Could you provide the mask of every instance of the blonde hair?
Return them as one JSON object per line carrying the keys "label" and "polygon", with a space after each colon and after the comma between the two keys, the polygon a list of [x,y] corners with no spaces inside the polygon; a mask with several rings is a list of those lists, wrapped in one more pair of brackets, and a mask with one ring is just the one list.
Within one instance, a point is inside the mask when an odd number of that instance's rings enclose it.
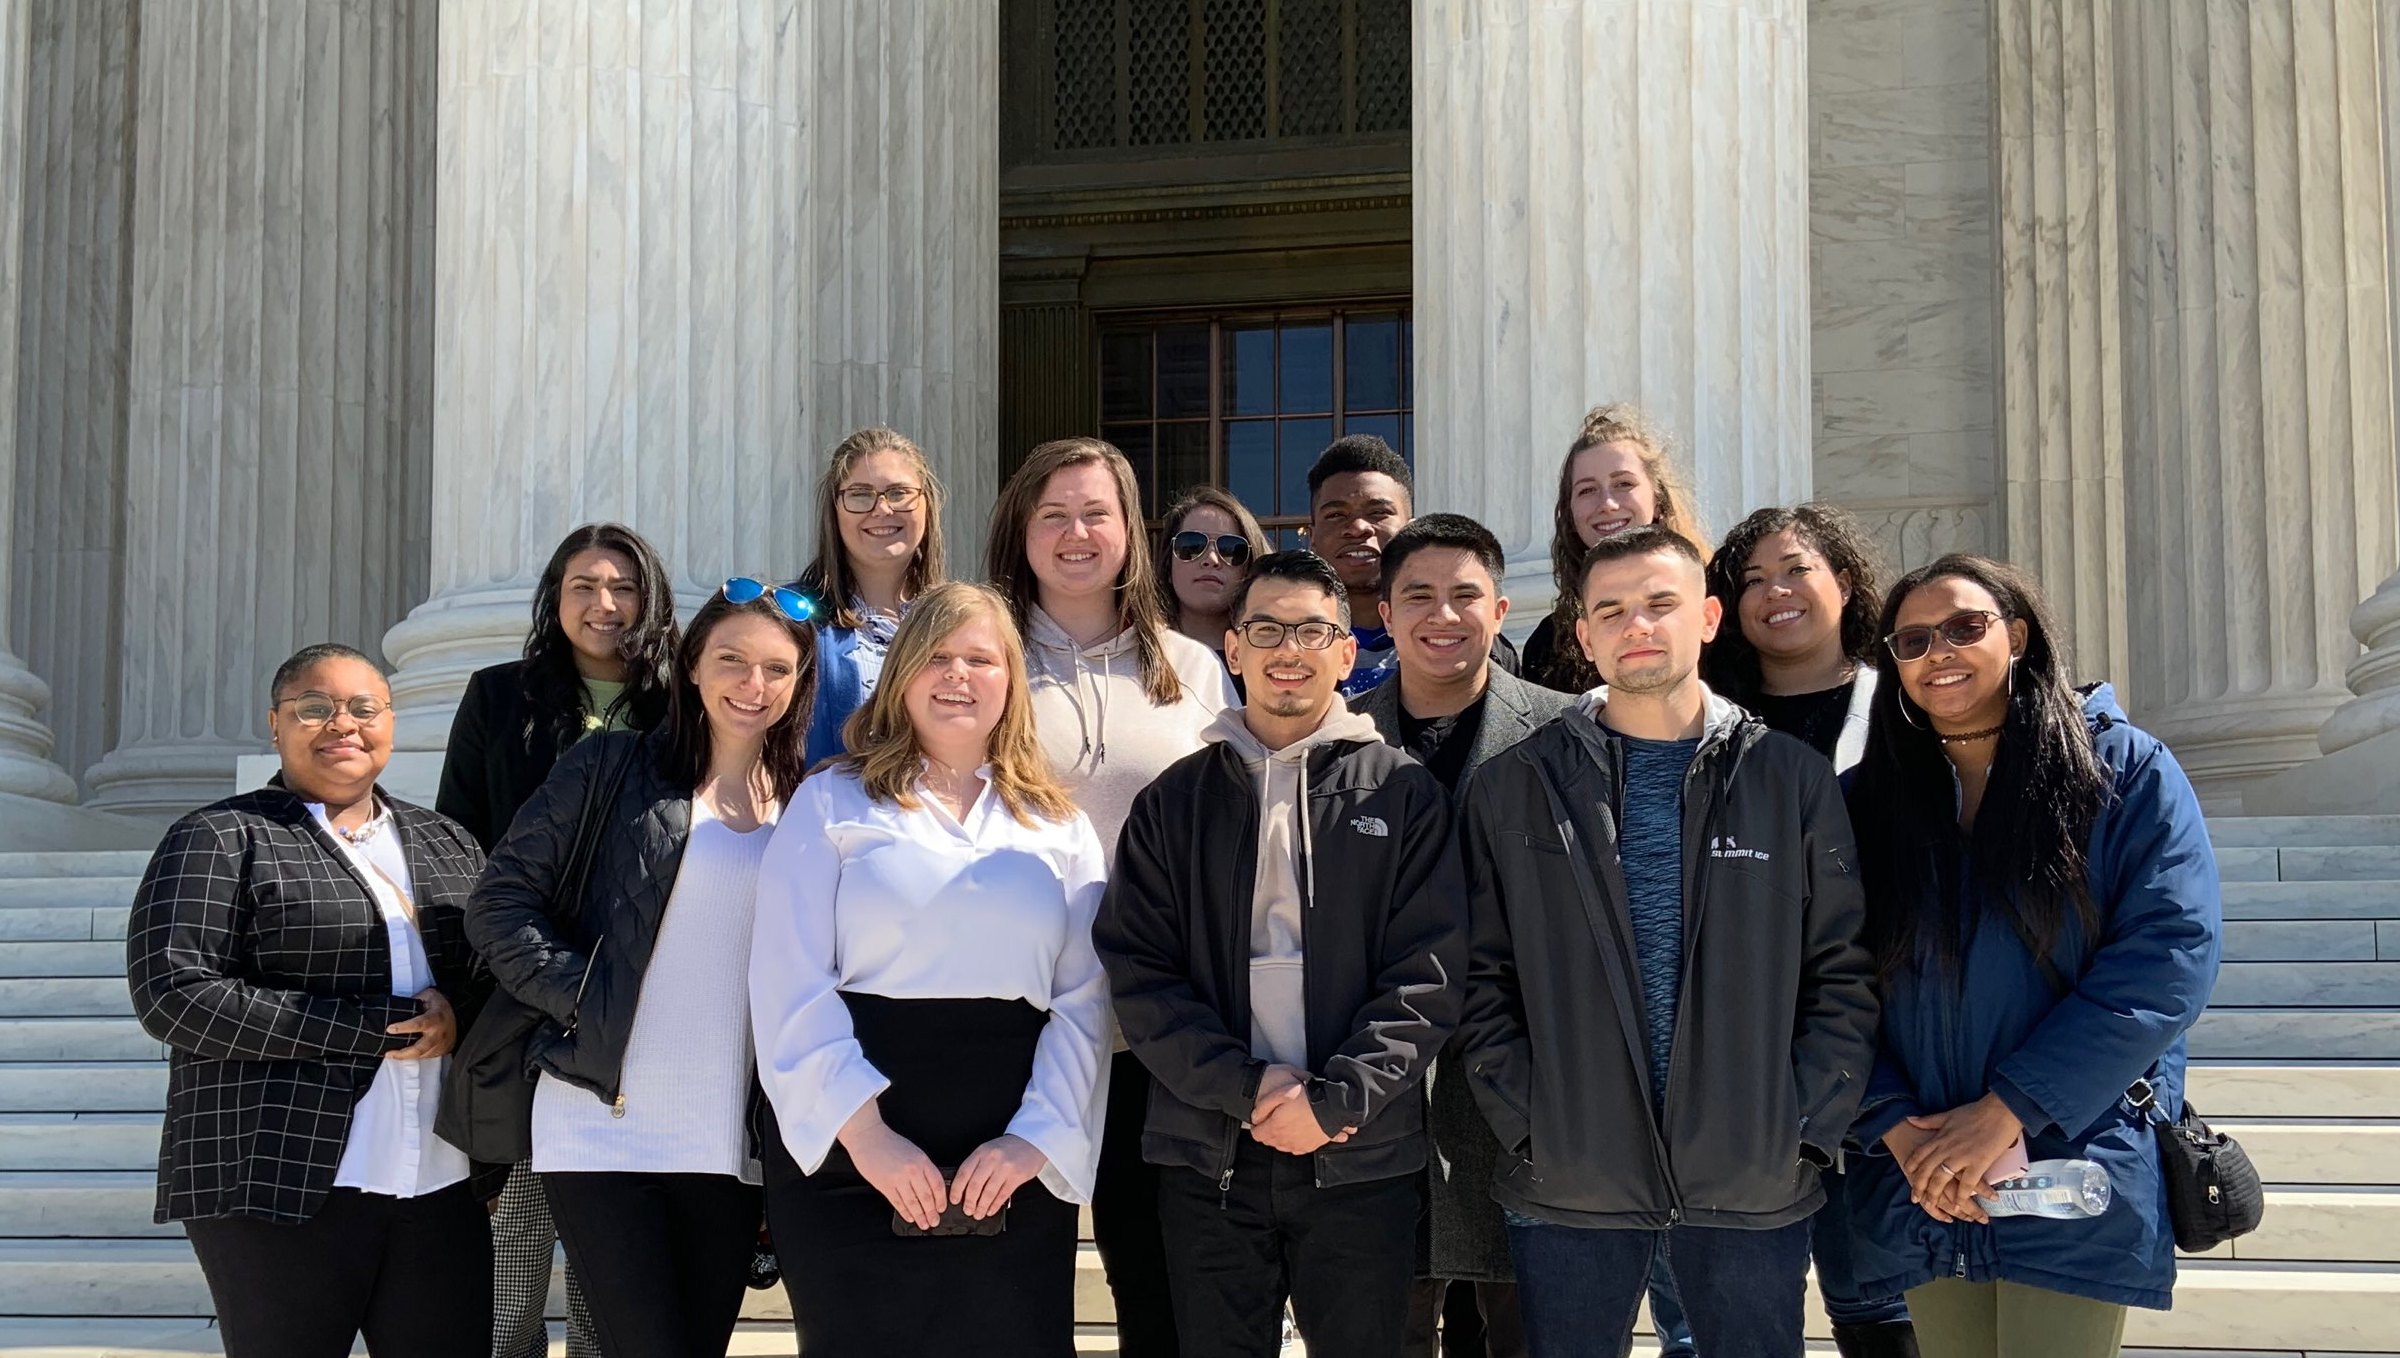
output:
{"label": "blonde hair", "polygon": [[1078,808],[1055,776],[1038,740],[1031,704],[1024,647],[1006,601],[998,592],[979,584],[952,582],[935,585],[915,600],[891,644],[874,695],[849,718],[842,733],[849,752],[834,762],[855,772],[870,797],[913,810],[921,805],[915,791],[926,759],[906,706],[907,689],[931,662],[934,651],[958,629],[980,619],[989,619],[1000,634],[1008,671],[1008,696],[989,740],[986,756],[991,783],[1012,815],[1029,827],[1037,817],[1055,822],[1070,819]]}
{"label": "blonde hair", "polygon": [[926,523],[924,536],[902,584],[903,595],[911,600],[945,577],[942,517],[945,491],[923,450],[905,436],[889,428],[869,427],[852,432],[831,450],[817,486],[817,555],[800,577],[797,586],[825,608],[827,625],[855,631],[865,622],[852,603],[856,589],[842,536],[838,500],[841,488],[860,460],[876,452],[897,452],[910,462],[920,482]]}
{"label": "blonde hair", "polygon": [[1590,408],[1559,465],[1551,554],[1556,593],[1551,618],[1556,637],[1556,657],[1549,677],[1554,686],[1587,689],[1599,683],[1598,673],[1577,645],[1574,624],[1580,616],[1584,558],[1589,548],[1583,542],[1573,513],[1574,463],[1580,452],[1619,440],[1637,446],[1641,470],[1650,483],[1656,505],[1653,522],[1690,542],[1705,562],[1711,552],[1691,490],[1670,455],[1670,440],[1654,420],[1635,404],[1614,401]]}

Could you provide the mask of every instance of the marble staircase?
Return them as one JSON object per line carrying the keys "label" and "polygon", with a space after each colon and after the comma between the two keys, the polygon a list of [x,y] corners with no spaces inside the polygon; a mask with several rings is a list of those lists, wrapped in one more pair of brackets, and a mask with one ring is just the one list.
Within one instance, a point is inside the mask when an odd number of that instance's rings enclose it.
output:
{"label": "marble staircase", "polygon": [[[2135,1313],[2126,1340],[2136,1348],[2240,1355],[2400,1351],[2400,817],[2231,818],[2211,822],[2226,887],[2226,962],[2212,1008],[2194,1034],[2193,1100],[2214,1122],[2242,1137],[2271,1185],[2270,1214],[2262,1231],[2185,1266],[2173,1313]],[[179,1230],[149,1222],[165,1073],[164,1050],[134,1023],[121,974],[126,908],[147,856],[138,852],[0,853],[0,1352],[16,1353],[18,1335],[44,1353],[151,1352],[207,1352],[208,1294]],[[1088,1242],[1079,1261],[1080,1348],[1108,1352],[1109,1297]],[[791,1353],[781,1292],[752,1295],[737,1354]]]}

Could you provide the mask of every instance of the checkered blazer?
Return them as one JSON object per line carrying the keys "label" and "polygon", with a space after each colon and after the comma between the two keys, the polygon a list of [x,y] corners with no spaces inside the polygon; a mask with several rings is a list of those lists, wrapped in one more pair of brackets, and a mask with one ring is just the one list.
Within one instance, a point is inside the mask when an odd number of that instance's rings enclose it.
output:
{"label": "checkered blazer", "polygon": [[[418,1012],[415,1002],[390,994],[392,965],[385,923],[367,883],[294,793],[274,785],[196,810],[173,825],[151,859],[132,906],[127,937],[128,978],[134,1009],[146,1031],[172,1047],[155,1221],[239,1217],[298,1223],[314,1215],[333,1186],[355,1106],[370,1087],[384,1054],[409,1044],[384,1029]],[[433,811],[386,797],[409,865],[413,900],[438,989],[453,1003],[463,1036],[489,983],[477,981],[461,913],[484,862],[479,848],[460,826]]]}

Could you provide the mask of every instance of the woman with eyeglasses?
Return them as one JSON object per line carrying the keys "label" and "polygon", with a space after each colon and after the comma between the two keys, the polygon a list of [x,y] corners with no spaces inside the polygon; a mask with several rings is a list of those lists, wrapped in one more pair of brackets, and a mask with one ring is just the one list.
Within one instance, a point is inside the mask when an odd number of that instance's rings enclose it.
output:
{"label": "woman with eyeglasses", "polygon": [[795,591],[746,576],[727,581],[693,617],[676,658],[666,720],[652,732],[604,733],[569,751],[499,843],[468,907],[468,934],[501,990],[463,1052],[445,1125],[481,1160],[530,1159],[589,1300],[600,1348],[610,1358],[677,1358],[724,1351],[738,1312],[761,1216],[757,1151],[749,1134],[754,1081],[746,987],[758,868],[778,813],[802,780],[816,653],[809,602]]}
{"label": "woman with eyeglasses", "polygon": [[927,458],[913,441],[888,428],[865,428],[846,436],[831,452],[817,490],[817,555],[795,584],[821,607],[816,697],[806,745],[810,767],[844,751],[842,733],[850,715],[871,699],[896,630],[915,598],[944,579],[943,489]]}
{"label": "woman with eyeglasses", "polygon": [[[1204,732],[1220,711],[1236,702],[1228,673],[1213,651],[1168,625],[1149,555],[1135,545],[1142,509],[1131,465],[1117,448],[1097,438],[1071,438],[1038,445],[1010,478],[994,506],[988,538],[988,579],[1007,601],[1025,641],[1035,729],[1061,783],[1090,820],[1110,855],[1135,795],[1174,761],[1201,748]],[[1155,1358],[1177,1352],[1158,1209],[1158,1173],[1140,1155],[1140,1130],[1151,1079],[1137,1060],[1122,1050],[1113,1058],[1107,1128],[1093,1210],[1095,1240],[1112,1289],[1122,1358]]]}
{"label": "woman with eyeglasses", "polygon": [[465,1152],[435,1129],[450,1054],[481,999],[462,916],[484,856],[468,832],[450,819],[379,791],[395,728],[387,682],[375,665],[352,647],[323,643],[296,652],[273,675],[267,721],[281,768],[269,785],[188,814],[168,829],[137,890],[127,927],[127,974],[135,1016],[170,1052],[155,1220],[181,1223],[206,1276],[229,1358],[328,1358],[349,1353],[361,1333],[378,1358],[450,1358],[483,1351],[491,1339],[492,1239]]}
{"label": "woman with eyeglasses", "polygon": [[892,644],[886,682],[849,724],[848,754],[806,781],[776,833],[764,868],[748,977],[760,1070],[777,1131],[768,1148],[768,1202],[802,1350],[813,1358],[959,1354],[1060,1358],[1073,1352],[1076,1205],[1090,1202],[1097,1168],[1109,1028],[1107,986],[1090,938],[1107,866],[1100,840],[1053,775],[1035,731],[1023,652],[1005,602],[986,587],[951,582],[922,595]]}
{"label": "woman with eyeglasses", "polygon": [[[1952,554],[1904,576],[1887,595],[1878,630],[1893,667],[1875,697],[1869,739],[1849,797],[1883,1002],[1879,1056],[1852,1136],[1868,1153],[1851,1159],[1848,1187],[1863,1294],[1905,1293],[1924,1351],[1968,1358],[2098,1358],[2118,1352],[2127,1307],[2168,1308],[2175,1279],[2174,1243],[2150,1114],[2136,1104],[2145,1085],[2167,1117],[2181,1112],[2186,1034],[2210,995],[2220,955],[2220,890],[2208,833],[2193,788],[2164,744],[2129,723],[2107,684],[2073,689],[2063,636],[2032,578],[2006,562]],[[2052,1158],[2096,1161],[2114,1195],[2101,1215],[2067,1220],[1993,1215],[1990,1183]]]}
{"label": "woman with eyeglasses", "polygon": [[[598,730],[649,730],[663,717],[679,634],[667,570],[651,543],[623,524],[594,522],[572,530],[555,548],[538,581],[522,658],[478,671],[470,678],[450,731],[435,808],[463,825],[488,854],[564,751]],[[491,1218],[495,1266],[492,1358],[541,1358],[549,1352],[545,1316],[558,1237],[538,1182],[521,1164],[511,1171]],[[569,1358],[596,1358],[590,1318],[576,1271],[566,1270]]]}
{"label": "woman with eyeglasses", "polygon": [[1204,645],[1222,659],[1233,604],[1247,578],[1249,561],[1269,551],[1263,530],[1252,512],[1231,494],[1217,487],[1195,487],[1167,511],[1160,525],[1156,567],[1162,606],[1176,631]]}

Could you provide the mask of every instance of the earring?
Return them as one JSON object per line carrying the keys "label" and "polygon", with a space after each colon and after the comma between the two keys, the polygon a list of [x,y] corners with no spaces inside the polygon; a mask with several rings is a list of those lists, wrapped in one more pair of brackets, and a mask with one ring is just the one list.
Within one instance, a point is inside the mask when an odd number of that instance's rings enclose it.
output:
{"label": "earring", "polygon": [[1904,722],[1914,728],[1922,731],[1927,729],[1924,725],[1909,715],[1910,702],[1904,694],[1896,695],[1896,706]]}

